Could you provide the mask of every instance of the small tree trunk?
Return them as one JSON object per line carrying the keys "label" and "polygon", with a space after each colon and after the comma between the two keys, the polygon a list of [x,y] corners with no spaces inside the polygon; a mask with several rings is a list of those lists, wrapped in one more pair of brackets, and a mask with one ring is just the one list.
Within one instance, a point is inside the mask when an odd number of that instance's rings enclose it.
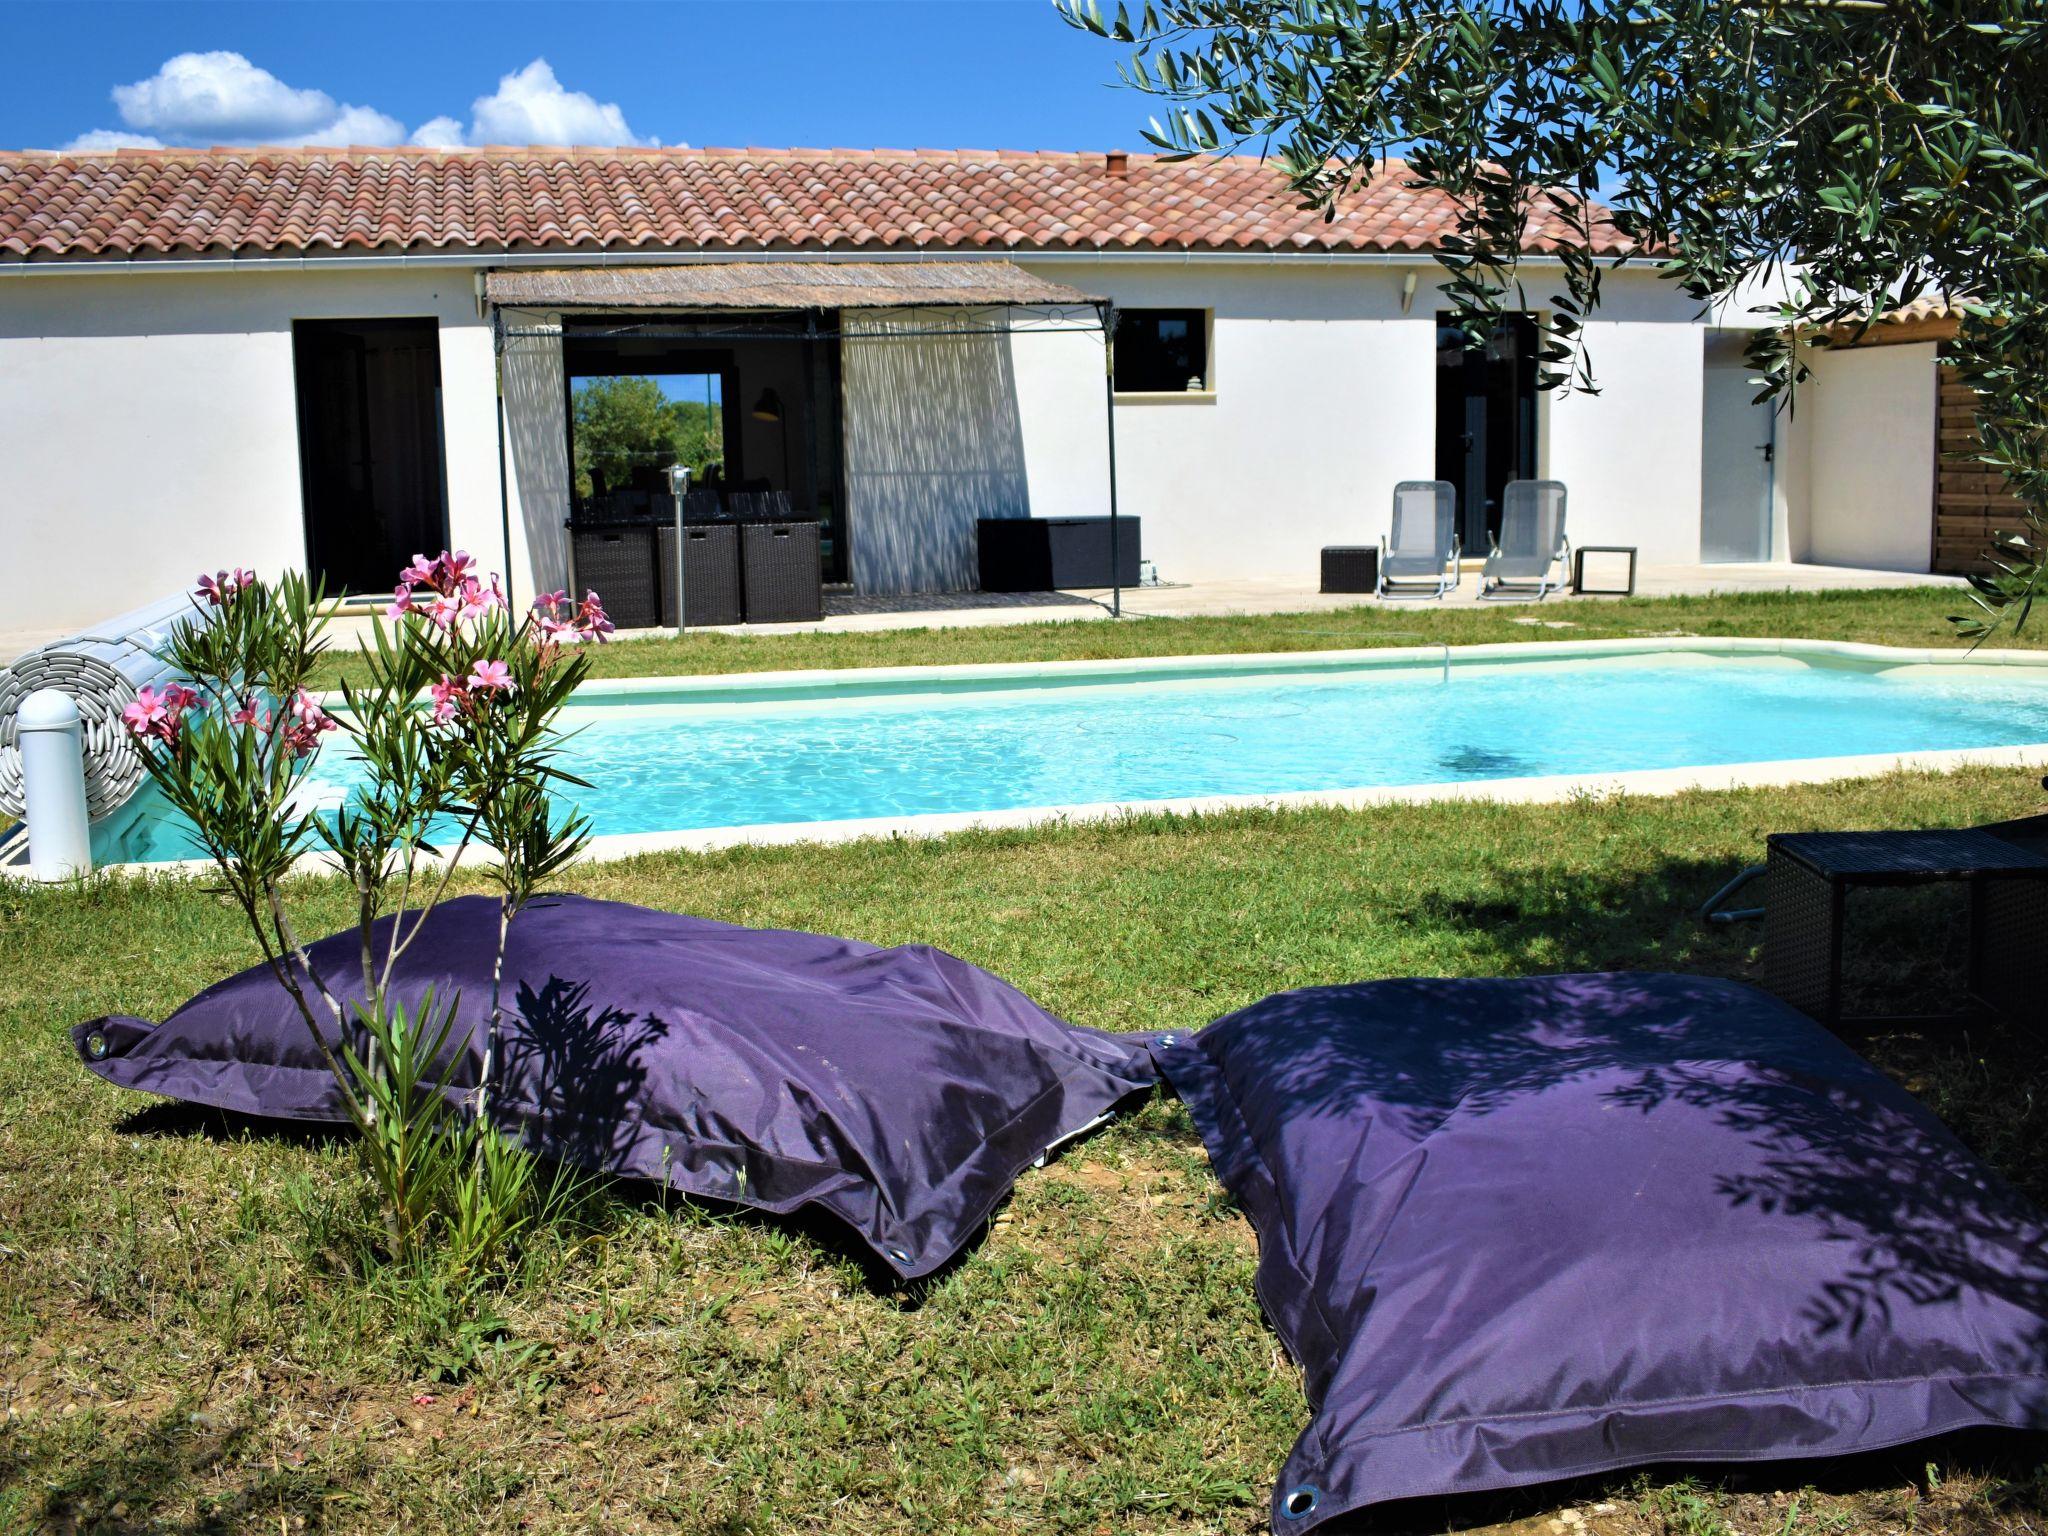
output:
{"label": "small tree trunk", "polygon": [[497,1044],[502,1014],[502,978],[509,926],[513,911],[509,897],[500,895],[500,918],[494,955],[489,1017],[487,1021],[483,1056],[475,1102],[475,1116],[481,1128],[487,1112],[489,1094],[496,1065]]}
{"label": "small tree trunk", "polygon": [[[378,1008],[382,1002],[382,990],[376,972],[374,958],[373,928],[376,912],[376,887],[372,872],[365,868],[358,868],[354,873],[358,896],[358,920],[363,994],[365,1007]],[[363,1060],[366,1070],[374,1074],[377,1069],[375,1038],[365,1035]]]}
{"label": "small tree trunk", "polygon": [[294,959],[311,981],[336,1022],[338,1032],[348,1028],[345,1011],[321,978],[306,948],[298,938],[285,911],[280,893],[275,882],[265,882],[263,889],[271,919],[281,949],[287,953],[279,970],[289,989],[299,1000],[316,1043],[345,1094],[359,1106],[359,1115],[365,1127],[376,1123],[375,1102],[359,1099],[349,1087],[346,1070],[313,1023],[302,992],[291,978],[291,964]]}

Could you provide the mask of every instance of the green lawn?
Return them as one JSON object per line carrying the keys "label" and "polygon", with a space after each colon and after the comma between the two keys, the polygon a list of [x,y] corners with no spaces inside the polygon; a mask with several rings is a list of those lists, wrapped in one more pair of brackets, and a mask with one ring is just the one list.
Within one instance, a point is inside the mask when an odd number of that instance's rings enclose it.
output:
{"label": "green lawn", "polygon": [[[1956,646],[1951,617],[1969,610],[1968,596],[1959,589],[1938,587],[1816,593],[1751,593],[1704,597],[1570,600],[1482,608],[1371,604],[1330,612],[1109,622],[1068,620],[948,629],[915,629],[858,633],[757,635],[719,633],[615,642],[593,650],[595,676],[641,676],[811,668],[1119,658],[1144,656],[1312,650],[1435,642],[1464,644],[1676,634],[1826,638],[1914,646]],[[2048,629],[2002,630],[1994,644],[2038,648],[2048,644]],[[346,653],[337,653],[321,668],[320,681],[330,687],[346,667]]]}
{"label": "green lawn", "polygon": [[[118,1094],[76,1066],[63,1033],[75,1020],[115,1009],[154,1017],[253,958],[232,908],[191,884],[110,881],[67,893],[0,887],[0,1530],[1200,1533],[1262,1530],[1270,1482],[1306,1416],[1297,1378],[1253,1296],[1254,1239],[1215,1185],[1184,1113],[1164,1100],[1025,1177],[980,1244],[935,1282],[889,1290],[830,1231],[599,1190],[579,1228],[530,1253],[512,1283],[484,1295],[451,1294],[430,1275],[363,1272],[364,1190],[345,1146],[265,1135]],[[1452,805],[1171,819],[910,841],[650,857],[574,871],[572,889],[731,919],[941,945],[1009,977],[1057,1012],[1103,1029],[1188,1028],[1278,988],[1371,977],[1636,966],[1749,976],[1757,931],[1700,925],[1694,909],[1776,829],[1964,824],[2041,809],[2032,777],[1986,770],[1821,787],[1527,806]],[[1956,1441],[1844,1466],[1758,1469],[1730,1484],[1635,1477],[1424,1515],[1432,1526],[1516,1519],[1527,1536],[1680,1536],[2036,1532],[2048,1518],[2036,1447]],[[2010,1178],[2048,1198],[2047,1079],[2037,1046],[2002,1037],[1897,1034],[1871,1049]],[[1933,896],[1893,912],[1859,957],[1894,998],[1944,985],[1957,955],[1934,937],[1953,913]],[[1921,641],[1938,635],[1936,610],[1890,596],[1818,600],[1802,631]],[[872,637],[893,654],[845,656],[848,640],[759,642],[745,665],[931,659],[929,635]],[[294,892],[314,930],[345,921],[347,893],[314,880]],[[1153,627],[1093,625],[1006,643],[1109,645]],[[615,647],[681,667],[719,665],[725,651]],[[1286,620],[1202,632],[1265,649]],[[1675,608],[1586,606],[1650,624]],[[1725,600],[1717,623],[1772,620]],[[996,649],[999,633],[945,636]]]}

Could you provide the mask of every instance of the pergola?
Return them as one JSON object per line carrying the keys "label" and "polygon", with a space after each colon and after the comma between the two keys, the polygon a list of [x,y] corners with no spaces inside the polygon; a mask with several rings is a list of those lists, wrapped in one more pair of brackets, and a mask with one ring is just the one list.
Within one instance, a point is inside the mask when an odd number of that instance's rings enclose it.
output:
{"label": "pergola", "polygon": [[[511,516],[506,456],[506,411],[503,358],[522,339],[560,343],[565,329],[518,319],[534,312],[590,317],[576,334],[586,338],[624,337],[700,341],[778,341],[810,346],[822,341],[894,342],[936,338],[1086,332],[1102,337],[1113,616],[1121,616],[1120,549],[1113,376],[1114,303],[1032,274],[1009,260],[786,260],[721,258],[650,263],[495,270],[485,275],[482,292],[491,314],[498,369],[497,416],[502,523],[508,572],[511,564]],[[894,321],[887,330],[850,330],[831,317],[848,311],[890,312]],[[806,412],[806,434],[816,431]]]}

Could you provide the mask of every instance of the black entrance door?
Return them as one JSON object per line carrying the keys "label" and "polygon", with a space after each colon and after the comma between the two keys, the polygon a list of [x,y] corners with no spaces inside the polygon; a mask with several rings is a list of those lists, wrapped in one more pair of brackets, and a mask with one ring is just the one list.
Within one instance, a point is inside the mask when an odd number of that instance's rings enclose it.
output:
{"label": "black entrance door", "polygon": [[1436,476],[1457,487],[1460,531],[1466,554],[1484,554],[1490,534],[1499,530],[1502,491],[1509,480],[1536,476],[1536,332],[1533,317],[1521,313],[1505,316],[1485,347],[1466,347],[1463,333],[1447,314],[1438,314]]}
{"label": "black entrance door", "polygon": [[296,321],[294,342],[300,448],[309,571],[330,593],[388,591],[414,553],[435,554],[447,543],[437,326],[432,319]]}

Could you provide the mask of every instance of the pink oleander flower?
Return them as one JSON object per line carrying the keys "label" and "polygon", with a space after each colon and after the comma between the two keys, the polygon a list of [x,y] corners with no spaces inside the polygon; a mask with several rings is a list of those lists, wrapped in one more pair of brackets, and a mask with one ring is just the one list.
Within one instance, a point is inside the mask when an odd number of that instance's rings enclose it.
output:
{"label": "pink oleander flower", "polygon": [[150,686],[138,690],[136,699],[123,709],[123,721],[128,730],[139,739],[156,739],[174,747],[180,736],[184,714],[199,707],[200,695],[188,688],[173,682],[160,691]]}
{"label": "pink oleander flower", "polygon": [[485,659],[475,663],[467,679],[467,686],[475,692],[511,692],[514,686],[508,666],[501,660]]}
{"label": "pink oleander flower", "polygon": [[562,589],[539,596],[533,604],[533,622],[543,645],[575,644],[584,638],[582,630],[577,627],[577,609]]}
{"label": "pink oleander flower", "polygon": [[508,606],[500,578],[493,574],[487,582],[472,573],[476,562],[465,551],[445,552],[431,559],[418,554],[400,574],[392,603],[385,611],[394,620],[413,614],[423,614],[433,624],[451,634],[463,623],[481,620],[493,610]]}
{"label": "pink oleander flower", "polygon": [[444,630],[452,631],[462,615],[463,605],[460,597],[448,594],[439,594],[433,600],[425,612],[432,623]]}
{"label": "pink oleander flower", "polygon": [[614,632],[615,627],[606,614],[598,594],[594,591],[588,591],[573,620],[578,629],[602,642],[606,636]]}
{"label": "pink oleander flower", "polygon": [[[244,696],[239,707],[228,716],[229,723],[238,726],[259,725],[259,708],[255,695],[250,694]],[[267,712],[263,712],[263,720],[267,721]]]}
{"label": "pink oleander flower", "polygon": [[453,719],[467,698],[463,685],[445,673],[429,690],[433,701],[432,715],[436,724],[445,724]]}
{"label": "pink oleander flower", "polygon": [[320,736],[338,728],[337,722],[327,714],[316,698],[308,690],[300,689],[291,701],[280,723],[282,740],[294,757],[304,756],[317,748]]}
{"label": "pink oleander flower", "polygon": [[457,617],[464,622],[481,619],[494,609],[505,608],[505,599],[495,576],[488,587],[473,577],[466,577],[459,584],[454,595],[461,602]]}
{"label": "pink oleander flower", "polygon": [[254,572],[243,568],[236,568],[231,571],[220,571],[210,575],[202,573],[197,580],[197,593],[204,598],[210,607],[223,607],[242,590],[254,584],[256,579]]}
{"label": "pink oleander flower", "polygon": [[139,738],[148,738],[158,734],[158,728],[168,717],[163,698],[153,686],[144,686],[139,690],[135,699],[124,708],[123,721],[129,731]]}

